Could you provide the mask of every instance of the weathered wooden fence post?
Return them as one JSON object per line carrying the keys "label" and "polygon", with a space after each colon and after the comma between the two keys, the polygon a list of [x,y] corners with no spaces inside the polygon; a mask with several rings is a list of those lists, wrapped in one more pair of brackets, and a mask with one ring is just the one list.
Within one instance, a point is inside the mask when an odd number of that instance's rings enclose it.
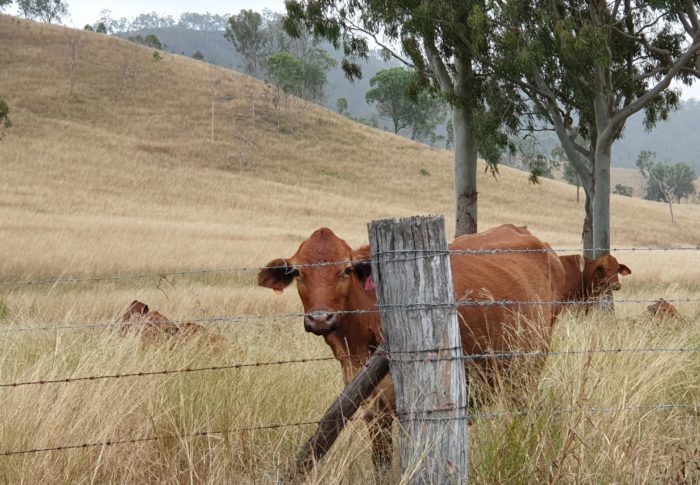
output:
{"label": "weathered wooden fence post", "polygon": [[372,252],[372,270],[382,322],[384,341],[383,346],[389,354],[390,368],[395,390],[400,431],[401,465],[409,483],[463,483],[468,479],[468,445],[467,392],[462,349],[443,217],[415,217],[409,219],[372,221],[368,227],[370,245]]}

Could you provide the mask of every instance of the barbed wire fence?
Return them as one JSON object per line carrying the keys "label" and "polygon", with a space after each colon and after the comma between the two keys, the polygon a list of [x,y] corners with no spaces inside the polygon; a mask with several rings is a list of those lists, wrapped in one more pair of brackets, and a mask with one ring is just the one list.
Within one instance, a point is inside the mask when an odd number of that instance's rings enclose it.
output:
{"label": "barbed wire fence", "polygon": [[[108,380],[122,380],[204,372],[218,372],[278,366],[297,365],[336,361],[335,357],[309,357],[305,358],[260,362],[249,362],[173,369],[145,370],[85,376],[49,377],[42,379],[0,383],[0,389],[7,391],[16,388],[31,386],[60,385]],[[432,362],[446,360],[474,361],[496,359],[534,358],[600,354],[679,353],[700,353],[700,348],[630,348],[589,349],[539,352],[506,352],[448,357],[441,355],[448,350],[439,348],[419,351],[389,352],[379,349],[390,360],[408,362]],[[0,457],[122,445],[163,440],[205,437],[235,433],[322,425],[322,420],[276,423],[219,430],[157,436],[135,437],[89,441],[85,443],[0,451]],[[190,270],[134,273],[88,277],[77,276],[55,277],[24,281],[0,281],[0,290],[46,285],[85,284],[155,278],[160,282],[176,276],[188,276],[258,272],[266,267],[233,267]],[[94,322],[47,322],[27,327],[9,325],[0,328],[1,333],[42,332],[69,330],[113,330],[117,328],[143,328],[143,323],[130,321],[98,321]],[[403,255],[409,259],[420,259],[441,255],[457,256],[468,255],[495,256],[501,254],[536,253],[552,252],[559,253],[571,252],[580,253],[580,249],[560,248],[524,249],[489,249],[434,251],[386,251],[371,253],[372,257],[387,255]],[[597,413],[656,412],[684,410],[692,417],[700,416],[700,403],[652,403],[643,405],[615,407],[600,407],[592,406],[582,409],[555,409],[544,411],[557,416],[573,412]],[[314,312],[288,312],[264,315],[234,315],[182,320],[168,320],[174,325],[193,323],[208,325],[223,325],[259,321],[268,322],[316,315]],[[491,300],[463,300],[447,305],[456,309],[463,307],[507,307],[529,305],[587,306],[607,303],[599,300]],[[405,310],[420,310],[437,306],[416,303],[405,305],[378,305],[368,310],[351,310],[334,312],[342,315],[367,314]],[[613,252],[645,252],[700,251],[700,246],[677,247],[627,247],[611,248]],[[311,264],[274,266],[265,268],[291,270],[318,267],[345,265],[354,262],[348,259]],[[515,411],[471,414],[467,419],[496,419],[527,415],[530,411]],[[419,416],[403,416],[403,420],[431,420],[462,419],[427,415],[434,411],[424,412]],[[615,304],[656,304],[656,299],[629,298],[615,300]],[[670,303],[700,303],[700,298],[677,297],[664,300]],[[347,356],[347,359],[366,360],[366,355]],[[407,358],[399,357],[407,354],[415,354]]]}

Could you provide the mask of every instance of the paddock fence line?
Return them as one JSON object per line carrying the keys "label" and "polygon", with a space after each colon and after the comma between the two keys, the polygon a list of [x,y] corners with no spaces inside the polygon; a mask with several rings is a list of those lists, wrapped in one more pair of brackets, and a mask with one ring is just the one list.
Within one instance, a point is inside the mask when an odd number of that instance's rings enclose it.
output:
{"label": "paddock fence line", "polygon": [[[317,426],[323,424],[322,419],[289,423],[278,423],[213,431],[202,431],[184,434],[175,434],[137,438],[112,439],[75,444],[59,445],[48,447],[0,451],[0,457],[9,457],[19,455],[33,454],[114,446],[165,440],[178,440],[190,438],[203,438],[237,433],[267,431],[289,428],[297,428],[307,426]],[[449,421],[457,419],[496,419],[548,414],[556,417],[579,412],[590,414],[609,414],[633,412],[668,412],[676,410],[692,410],[695,414],[688,414],[687,417],[700,417],[700,403],[693,404],[687,403],[660,403],[662,404],[628,406],[607,408],[603,407],[569,408],[537,411],[533,412],[523,411],[483,413],[472,414],[466,417],[437,417],[428,415],[445,409],[431,410],[417,416],[396,416],[403,421]]]}
{"label": "paddock fence line", "polygon": [[[333,266],[355,262],[370,263],[372,260],[362,259],[357,260],[344,259],[328,262],[294,265],[284,265],[264,267],[249,267],[245,266],[186,270],[169,270],[153,272],[143,272],[87,277],[78,276],[46,278],[26,281],[0,281],[0,287],[13,287],[88,283],[109,282],[153,278],[161,280],[176,276],[188,276],[214,274],[245,273],[258,272],[264,269],[285,269],[289,270],[329,266]],[[535,254],[552,252],[557,253],[582,253],[582,248],[544,248],[532,249],[526,248],[520,249],[507,249],[443,250],[445,251],[425,250],[381,251],[370,253],[371,257],[395,254],[413,254],[420,258],[428,256],[446,254],[458,256],[463,255]],[[608,249],[594,248],[586,251],[635,252],[649,252],[700,251],[700,245],[696,246],[664,247],[617,247]]]}
{"label": "paddock fence line", "polygon": [[[341,315],[379,314],[383,311],[398,311],[403,309],[416,310],[422,310],[430,308],[447,308],[499,306],[503,307],[524,305],[541,306],[559,305],[564,306],[584,306],[605,305],[609,303],[601,300],[488,300],[459,300],[453,303],[439,305],[433,304],[413,303],[398,305],[375,305],[376,309],[360,310],[340,310],[329,313]],[[46,332],[60,330],[100,329],[126,328],[130,327],[143,328],[147,325],[142,322],[100,321],[102,322],[82,322],[71,324],[63,324],[44,322],[35,327],[22,327],[4,326],[0,329],[0,333],[27,332]],[[263,315],[254,314],[210,317],[179,320],[175,319],[166,321],[177,326],[190,323],[205,324],[228,324],[249,321],[274,321],[292,318],[300,318],[317,315],[315,312],[289,312]],[[614,304],[655,304],[659,299],[615,299]],[[669,298],[664,300],[670,303],[700,303],[700,298]]]}
{"label": "paddock fence line", "polygon": [[[389,352],[377,347],[375,352],[384,356],[394,362],[422,362],[461,361],[465,362],[500,359],[519,359],[604,354],[618,354],[700,353],[700,348],[612,348],[577,350],[520,352],[516,351],[475,354],[453,356],[444,354],[451,351],[462,351],[462,347]],[[0,383],[0,389],[11,389],[29,386],[63,384],[82,382],[95,382],[103,380],[116,380],[145,377],[154,377],[178,374],[261,368],[268,367],[347,360],[360,362],[367,359],[370,354],[362,354],[350,355],[339,359],[335,357],[310,357],[273,361],[239,363],[197,367],[186,367],[175,369],[149,370],[143,370],[109,374],[92,375],[88,376],[52,377],[37,380]],[[421,357],[405,358],[398,358],[404,355],[421,355]]]}
{"label": "paddock fence line", "polygon": [[[552,357],[598,354],[699,353],[700,348],[619,348],[537,352],[505,352],[470,355],[443,355],[450,352],[461,351],[462,347],[449,347],[417,350],[393,351],[376,350],[396,363],[427,363],[445,361],[477,361],[481,360]],[[485,413],[457,416],[434,416],[444,411],[465,410],[466,408],[438,408],[397,414],[401,421],[432,421],[490,419],[545,414],[559,416],[575,412],[595,414],[606,413],[653,412],[680,410],[689,411],[688,417],[700,417],[700,403],[653,403],[634,406],[612,407],[595,407]],[[173,369],[134,371],[100,375],[53,378],[31,381],[0,383],[0,388],[6,390],[28,386],[57,385],[106,380],[120,380],[133,378],[269,367],[335,361],[335,357],[310,357],[305,358],[263,362],[253,362]],[[133,444],[163,440],[218,436],[226,434],[302,427],[323,424],[323,420],[270,424],[213,431],[92,441],[80,444],[61,445],[39,448],[0,451],[2,457],[28,454]],[[332,312],[339,314],[384,314],[392,312],[493,306],[506,307],[525,305],[589,305],[608,304],[608,301],[574,301],[554,300],[548,301],[488,300],[460,300],[443,304],[415,303],[393,304],[377,304],[373,309]],[[234,267],[197,270],[149,273],[137,273],[96,277],[62,277],[21,282],[0,282],[1,288],[78,283],[92,283],[151,278],[158,278],[159,283],[169,277],[205,274],[220,274],[261,271],[261,267]],[[390,256],[407,256],[390,262],[411,261],[440,256],[480,255],[495,256],[503,254],[559,252],[581,252],[581,248],[571,249],[545,249],[421,250],[375,251],[370,254],[374,260]],[[27,332],[87,329],[103,329],[131,327],[146,328],[142,322],[116,322],[112,321],[65,324],[42,323],[35,327],[18,327],[0,328],[0,332]],[[216,325],[256,321],[265,321],[314,316],[314,312],[291,312],[266,315],[237,315],[168,321],[173,324],[196,323]],[[690,247],[611,248],[610,252],[625,251],[665,251],[700,251],[700,246]],[[274,268],[290,272],[298,269],[349,264],[350,259],[304,265],[283,265]],[[645,304],[656,303],[657,299],[619,299],[615,303]],[[700,298],[673,298],[665,300],[671,303],[699,303]],[[367,358],[365,354],[346,358]]]}

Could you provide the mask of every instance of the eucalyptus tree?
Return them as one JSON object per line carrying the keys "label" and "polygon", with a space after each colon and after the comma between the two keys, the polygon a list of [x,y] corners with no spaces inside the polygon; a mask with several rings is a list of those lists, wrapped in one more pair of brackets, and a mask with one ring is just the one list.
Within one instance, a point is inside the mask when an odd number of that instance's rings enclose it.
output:
{"label": "eucalyptus tree", "polygon": [[518,126],[519,97],[514,94],[511,85],[501,83],[489,73],[488,60],[493,55],[485,31],[488,17],[484,0],[287,0],[286,30],[294,37],[302,26],[345,52],[342,66],[348,78],[359,78],[362,74],[359,61],[368,57],[372,40],[388,55],[414,69],[425,82],[436,86],[452,108],[452,123],[454,130],[454,150],[456,235],[477,232],[477,156],[481,155],[494,175],[502,152],[511,147],[507,134]]}
{"label": "eucalyptus tree", "polygon": [[225,32],[224,37],[232,43],[236,49],[244,58],[246,62],[246,72],[254,77],[258,76],[260,67],[264,62],[267,55],[266,46],[269,40],[269,37],[264,25],[262,16],[256,11],[243,9],[236,15],[231,16]]}
{"label": "eucalyptus tree", "polygon": [[570,0],[493,0],[491,15],[493,40],[497,54],[494,64],[495,75],[511,79],[525,94],[533,109],[533,115],[542,120],[555,132],[584,189],[587,209],[583,235],[584,249],[595,249],[593,256],[598,257],[608,253],[610,245],[610,174],[612,145],[622,134],[626,121],[637,112],[644,111],[646,128],[650,129],[679,105],[679,91],[668,88],[674,77],[689,85],[699,73],[700,31],[697,1]]}

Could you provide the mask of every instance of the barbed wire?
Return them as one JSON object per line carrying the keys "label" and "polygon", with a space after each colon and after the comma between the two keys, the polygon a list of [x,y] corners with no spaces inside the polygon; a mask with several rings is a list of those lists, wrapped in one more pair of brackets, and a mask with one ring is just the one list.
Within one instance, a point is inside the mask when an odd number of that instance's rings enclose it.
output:
{"label": "barbed wire", "polygon": [[[135,279],[162,278],[176,276],[188,276],[210,274],[219,274],[243,272],[258,272],[265,269],[299,269],[339,265],[358,262],[369,263],[367,259],[352,260],[346,259],[333,261],[294,265],[287,264],[274,266],[258,267],[248,267],[244,266],[190,270],[177,270],[169,271],[129,273],[114,275],[87,277],[78,276],[62,277],[55,277],[26,281],[0,281],[0,287],[35,286],[59,284],[69,284],[122,281]],[[434,255],[483,255],[520,254],[557,252],[566,253],[570,252],[577,253],[585,252],[580,248],[513,248],[511,249],[440,250],[406,250],[384,251],[372,253],[372,256],[380,256],[392,254],[418,254],[419,258]],[[601,248],[585,249],[586,253],[602,251],[619,252],[625,251],[636,252],[643,252],[660,251],[664,252],[679,251],[700,251],[700,245],[696,246],[670,247],[616,247],[607,249]]]}
{"label": "barbed wire", "polygon": [[231,364],[215,366],[197,367],[190,367],[178,369],[172,369],[149,371],[149,370],[101,375],[46,379],[35,381],[23,381],[8,383],[1,383],[0,388],[14,388],[35,385],[43,385],[72,383],[86,381],[95,381],[111,379],[119,379],[139,377],[159,376],[186,373],[194,373],[198,372],[230,370],[246,368],[257,368],[305,363],[328,361],[334,361],[336,357],[311,357],[307,358],[275,361],[250,363]]}
{"label": "barbed wire", "polygon": [[[514,411],[468,414],[468,406],[456,406],[434,409],[402,412],[397,414],[397,418],[402,421],[443,421],[454,420],[495,419],[506,417],[540,416],[546,414],[554,416],[560,416],[582,412],[588,414],[607,414],[623,412],[640,411],[681,410],[693,410],[698,413],[690,416],[695,417],[700,417],[700,403],[660,403],[656,404],[633,405],[614,407],[579,407],[547,409],[537,409],[525,411]],[[436,414],[457,411],[463,413],[455,416],[433,416]]]}
{"label": "barbed wire", "polygon": [[[500,359],[533,358],[556,356],[566,356],[600,354],[645,353],[700,353],[700,348],[622,348],[550,351],[533,351],[529,352],[513,351],[451,356],[441,355],[446,352],[463,351],[462,347],[410,350],[396,351],[388,351],[377,347],[376,352],[386,357],[393,362],[404,363],[418,362],[423,363],[458,360],[463,361],[474,361]],[[94,382],[111,379],[115,380],[130,378],[171,375],[176,374],[243,369],[334,361],[359,361],[368,359],[371,353],[367,353],[350,355],[339,358],[333,357],[311,357],[273,361],[247,363],[227,364],[217,366],[191,367],[177,369],[147,370],[100,375],[39,379],[41,380],[0,383],[0,389],[39,385],[63,384],[89,381]],[[439,354],[436,356],[405,359],[394,356],[408,354]]]}
{"label": "barbed wire", "polygon": [[[611,303],[605,300],[599,300],[459,300],[454,303],[416,303],[375,305],[375,309],[351,310],[340,310],[322,313],[326,314],[349,315],[378,314],[382,312],[400,311],[405,309],[413,311],[450,308],[499,306],[503,307],[524,305],[539,306],[550,306],[605,305]],[[149,322],[117,322],[83,322],[74,324],[42,323],[34,327],[18,327],[0,328],[0,332],[10,333],[17,332],[24,332],[93,329],[102,329],[132,327],[147,327]],[[227,324],[245,321],[266,320],[280,320],[288,318],[303,318],[309,316],[315,316],[322,312],[294,312],[260,315],[255,314],[198,318],[183,320],[168,320],[162,323],[181,325],[189,323],[208,324]],[[612,302],[616,304],[650,304],[657,303],[659,299],[619,299]],[[700,298],[671,298],[663,300],[669,303],[700,303]]]}
{"label": "barbed wire", "polygon": [[[164,440],[219,436],[228,434],[272,430],[325,424],[325,420],[313,420],[288,423],[278,423],[213,431],[202,431],[184,434],[175,434],[122,439],[112,439],[100,441],[40,448],[1,451],[0,457],[8,457],[18,455],[43,453],[79,449],[84,449],[132,444]],[[555,416],[559,416],[579,412],[590,414],[631,412],[638,411],[668,411],[686,409],[700,410],[700,404],[672,403],[657,403],[659,404],[613,407],[607,408],[601,407],[554,409],[547,411],[518,411],[508,412],[478,413],[471,415],[442,417],[436,416],[414,416],[402,420],[405,421],[440,421],[460,419],[474,420],[479,419],[493,419],[550,413]],[[441,410],[434,410],[427,413],[435,413]],[[692,417],[698,417],[700,414],[693,414]]]}

